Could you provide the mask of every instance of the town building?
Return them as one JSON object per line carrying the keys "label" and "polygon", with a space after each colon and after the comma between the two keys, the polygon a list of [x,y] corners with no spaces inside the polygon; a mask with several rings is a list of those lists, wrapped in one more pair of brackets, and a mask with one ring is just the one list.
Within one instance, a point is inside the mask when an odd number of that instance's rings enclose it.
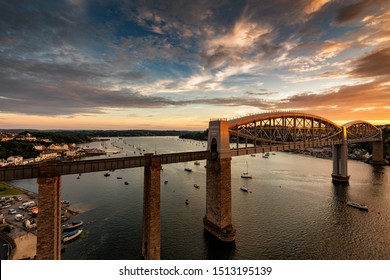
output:
{"label": "town building", "polygon": [[7,158],[7,160],[8,164],[12,164],[16,165],[24,163],[23,162],[23,157],[19,155],[15,156],[11,156]]}
{"label": "town building", "polygon": [[36,161],[48,160],[57,158],[59,156],[57,152],[51,151],[45,151],[41,153],[36,159]]}

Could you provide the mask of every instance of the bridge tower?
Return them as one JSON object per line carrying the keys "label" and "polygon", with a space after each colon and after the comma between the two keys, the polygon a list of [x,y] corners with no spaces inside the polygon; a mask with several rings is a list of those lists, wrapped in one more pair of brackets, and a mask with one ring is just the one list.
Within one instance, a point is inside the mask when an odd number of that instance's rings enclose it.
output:
{"label": "bridge tower", "polygon": [[208,149],[211,153],[211,157],[207,160],[206,179],[206,214],[204,218],[204,229],[224,242],[235,242],[236,232],[232,224],[231,184],[231,155],[229,141],[229,128],[227,120],[215,120],[209,122],[208,143]]}
{"label": "bridge tower", "polygon": [[161,160],[161,156],[153,156],[153,154],[145,154],[148,158],[147,163],[144,168],[144,184],[143,207],[143,225],[142,232],[143,230],[142,245],[142,255],[145,260],[160,260],[160,249],[161,245],[160,232],[160,182]]}
{"label": "bridge tower", "polygon": [[347,183],[349,181],[349,177],[347,169],[348,153],[348,144],[346,127],[342,127],[343,131],[342,132],[342,143],[333,145],[332,148],[333,165],[332,180],[334,181]]}
{"label": "bridge tower", "polygon": [[42,260],[61,260],[61,176],[55,176],[55,165],[47,165],[41,167],[39,171],[40,174],[37,180],[39,191],[39,199],[38,203],[39,209],[39,215],[37,223],[38,224],[37,231],[37,245],[36,258]]}

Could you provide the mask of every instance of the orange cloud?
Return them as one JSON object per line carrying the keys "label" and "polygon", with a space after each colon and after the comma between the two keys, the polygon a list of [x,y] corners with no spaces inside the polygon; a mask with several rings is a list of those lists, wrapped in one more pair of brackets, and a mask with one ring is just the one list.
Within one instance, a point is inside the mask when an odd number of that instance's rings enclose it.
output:
{"label": "orange cloud", "polygon": [[316,12],[321,9],[324,5],[332,1],[330,0],[314,0],[307,4],[308,5],[304,8],[304,12],[307,14],[311,14]]}

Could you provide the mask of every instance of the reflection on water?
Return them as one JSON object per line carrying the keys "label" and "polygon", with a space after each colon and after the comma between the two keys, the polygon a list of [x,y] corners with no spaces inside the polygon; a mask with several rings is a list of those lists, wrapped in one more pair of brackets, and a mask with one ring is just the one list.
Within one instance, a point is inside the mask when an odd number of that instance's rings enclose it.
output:
{"label": "reflection on water", "polygon": [[[350,180],[348,186],[332,183],[331,174],[332,164],[330,160],[279,152],[267,158],[246,156],[232,158],[232,190],[233,224],[237,231],[236,243],[228,246],[217,241],[203,230],[203,218],[205,214],[205,161],[201,161],[199,166],[192,162],[165,165],[161,175],[161,259],[390,259],[390,170],[388,166],[376,167],[355,161],[348,161]],[[63,176],[63,199],[70,200],[73,207],[84,211],[77,219],[84,219],[86,234],[66,248],[63,259],[141,259],[143,175],[143,168],[113,171],[110,177],[103,177],[104,172],[82,174],[79,180],[76,175]],[[125,138],[88,144],[89,146],[116,152],[109,157],[138,155],[147,152],[167,153],[185,151],[205,150],[204,143],[180,140],[174,137]],[[369,213],[345,206],[348,199],[368,205]],[[14,182],[33,191],[38,190],[34,179]],[[239,176],[247,167],[254,179],[243,179]],[[239,190],[244,184],[250,192],[246,193]],[[183,170],[188,167],[194,171],[189,173]],[[193,184],[198,184],[200,188],[193,188]],[[190,205],[184,204],[187,198]]]}

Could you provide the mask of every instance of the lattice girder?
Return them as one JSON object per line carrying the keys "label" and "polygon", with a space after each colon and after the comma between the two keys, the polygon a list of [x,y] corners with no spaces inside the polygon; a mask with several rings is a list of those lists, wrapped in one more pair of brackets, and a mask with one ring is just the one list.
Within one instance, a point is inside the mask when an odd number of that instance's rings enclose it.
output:
{"label": "lattice girder", "polygon": [[279,143],[282,144],[292,142],[321,141],[341,141],[343,138],[343,127],[346,126],[347,135],[347,139],[352,142],[375,141],[379,141],[380,130],[368,122],[360,121],[351,122],[343,126],[339,126],[331,121],[321,117],[304,113],[278,112],[270,113],[248,116],[241,118],[229,120],[230,135],[237,138],[237,145],[243,138],[247,144],[249,141],[255,145],[275,144]]}

